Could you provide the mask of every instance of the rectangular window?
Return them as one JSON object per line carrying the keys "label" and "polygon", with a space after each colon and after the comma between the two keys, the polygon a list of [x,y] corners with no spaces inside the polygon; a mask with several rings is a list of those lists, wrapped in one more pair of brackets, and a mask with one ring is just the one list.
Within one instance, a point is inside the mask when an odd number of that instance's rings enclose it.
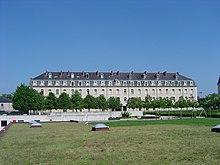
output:
{"label": "rectangular window", "polygon": [[184,94],[187,94],[187,89],[184,89]]}
{"label": "rectangular window", "polygon": [[44,81],[41,81],[40,86],[44,86]]}
{"label": "rectangular window", "polygon": [[138,95],[141,95],[141,89],[138,89]]}
{"label": "rectangular window", "polygon": [[78,83],[78,86],[82,86],[82,82],[80,80]]}
{"label": "rectangular window", "polygon": [[169,86],[169,82],[166,81],[165,84],[165,86]]}
{"label": "rectangular window", "polygon": [[126,102],[127,101],[127,97],[124,97],[124,101]]}
{"label": "rectangular window", "polygon": [[134,82],[132,80],[130,83],[130,86],[134,86]]}
{"label": "rectangular window", "polygon": [[193,89],[191,89],[190,92],[190,94],[193,94]]}
{"label": "rectangular window", "polygon": [[109,86],[113,86],[113,85],[112,81],[109,81]]}
{"label": "rectangular window", "polygon": [[124,90],[124,95],[128,94],[127,93],[127,90],[125,88]]}
{"label": "rectangular window", "polygon": [[172,89],[172,94],[175,94],[175,89]]}
{"label": "rectangular window", "polygon": [[59,89],[56,89],[56,95],[59,95]]}
{"label": "rectangular window", "polygon": [[161,86],[162,84],[162,82],[160,81],[158,81],[158,86]]}
{"label": "rectangular window", "polygon": [[171,83],[172,86],[175,86],[175,82],[173,80]]}
{"label": "rectangular window", "polygon": [[146,80],[145,82],[145,86],[148,86],[148,82]]}
{"label": "rectangular window", "polygon": [[94,95],[97,95],[97,89],[94,89]]}
{"label": "rectangular window", "polygon": [[184,82],[184,86],[187,86],[187,82],[185,80]]}
{"label": "rectangular window", "polygon": [[120,90],[118,89],[116,89],[116,95],[119,95],[120,94]]}
{"label": "rectangular window", "polygon": [[151,86],[155,86],[155,81],[152,81],[151,84]]}
{"label": "rectangular window", "polygon": [[105,81],[101,81],[101,86],[105,86]]}
{"label": "rectangular window", "polygon": [[190,81],[190,86],[193,86],[193,81]]}
{"label": "rectangular window", "polygon": [[145,89],[145,95],[148,95],[148,89]]}
{"label": "rectangular window", "polygon": [[112,95],[112,89],[109,89],[109,95]]}
{"label": "rectangular window", "polygon": [[59,81],[56,81],[56,84],[54,85],[59,86],[60,82],[59,84]]}
{"label": "rectangular window", "polygon": [[137,86],[141,86],[141,82],[139,80],[137,83]]}
{"label": "rectangular window", "polygon": [[155,89],[152,89],[152,94],[155,95],[156,93],[155,94]]}
{"label": "rectangular window", "polygon": [[85,90],[87,91],[87,95],[90,95],[90,90],[89,89]]}
{"label": "rectangular window", "polygon": [[90,86],[90,82],[88,80],[86,83],[86,86]]}
{"label": "rectangular window", "polygon": [[103,95],[105,94],[105,90],[103,88],[101,91],[102,96]]}
{"label": "rectangular window", "polygon": [[181,94],[181,89],[178,89],[178,94]]}
{"label": "rectangular window", "polygon": [[66,93],[66,89],[63,89],[63,92]]}
{"label": "rectangular window", "polygon": [[177,84],[179,85],[177,86],[181,86],[181,82],[179,80]]}
{"label": "rectangular window", "polygon": [[127,82],[125,81],[123,81],[123,86],[127,86]]}
{"label": "rectangular window", "polygon": [[134,95],[134,89],[131,89],[131,95]]}
{"label": "rectangular window", "polygon": [[49,93],[53,90],[50,89],[48,89],[48,93]]}
{"label": "rectangular window", "polygon": [[63,86],[67,86],[67,82],[65,80],[63,83]]}
{"label": "rectangular window", "polygon": [[71,95],[75,94],[74,93],[74,89],[71,89]]}
{"label": "rectangular window", "polygon": [[166,89],[166,94],[169,94],[169,89]]}
{"label": "rectangular window", "polygon": [[97,86],[97,81],[94,81],[94,86]]}
{"label": "rectangular window", "polygon": [[79,89],[79,93],[82,97],[82,89]]}
{"label": "rectangular window", "polygon": [[44,95],[44,89],[41,89],[41,94]]}
{"label": "rectangular window", "polygon": [[159,89],[158,92],[158,94],[162,94],[162,89]]}

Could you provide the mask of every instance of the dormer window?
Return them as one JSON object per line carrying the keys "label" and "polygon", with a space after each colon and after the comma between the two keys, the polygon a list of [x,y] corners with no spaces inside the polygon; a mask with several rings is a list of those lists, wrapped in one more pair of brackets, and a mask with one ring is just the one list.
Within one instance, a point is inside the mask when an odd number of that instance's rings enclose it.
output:
{"label": "dormer window", "polygon": [[101,81],[101,86],[105,86],[105,81]]}
{"label": "dormer window", "polygon": [[49,73],[48,77],[51,78],[52,78],[52,73]]}
{"label": "dormer window", "polygon": [[57,80],[55,85],[58,86],[60,85],[60,82],[58,81]]}
{"label": "dormer window", "polygon": [[37,86],[37,85],[36,81],[33,81],[33,86]]}
{"label": "dormer window", "polygon": [[134,86],[134,82],[132,80],[130,83],[130,86]]}
{"label": "dormer window", "polygon": [[88,79],[89,78],[89,74],[87,72],[86,74],[86,78]]}
{"label": "dormer window", "polygon": [[113,85],[112,81],[109,81],[109,86],[113,86]]}
{"label": "dormer window", "polygon": [[137,86],[141,86],[141,82],[139,80],[137,83]]}
{"label": "dormer window", "polygon": [[44,81],[41,81],[40,86],[44,86]]}
{"label": "dormer window", "polygon": [[71,73],[71,79],[75,78],[74,77],[74,73]]}
{"label": "dormer window", "polygon": [[104,74],[102,73],[101,72],[100,78],[104,78]]}
{"label": "dormer window", "polygon": [[90,86],[90,82],[88,80],[86,83],[86,86]]}
{"label": "dormer window", "polygon": [[173,80],[171,83],[172,86],[175,86],[175,82]]}
{"label": "dormer window", "polygon": [[148,86],[148,82],[146,80],[145,82],[145,86]]}
{"label": "dormer window", "polygon": [[52,86],[52,82],[50,81],[48,81],[48,86]]}
{"label": "dormer window", "polygon": [[187,86],[187,82],[185,80],[184,82],[184,86]]}
{"label": "dormer window", "polygon": [[94,86],[97,86],[97,81],[94,81]]}
{"label": "dormer window", "polygon": [[169,86],[169,82],[167,80],[165,83],[165,86]]}
{"label": "dormer window", "polygon": [[190,81],[190,86],[193,86],[193,81]]}
{"label": "dormer window", "polygon": [[63,86],[67,86],[67,82],[65,80],[63,83]]}

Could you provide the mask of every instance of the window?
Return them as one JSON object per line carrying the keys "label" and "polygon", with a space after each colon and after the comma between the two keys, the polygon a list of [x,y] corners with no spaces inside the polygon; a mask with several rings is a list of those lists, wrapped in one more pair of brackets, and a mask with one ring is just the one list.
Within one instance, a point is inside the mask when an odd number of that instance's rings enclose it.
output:
{"label": "window", "polygon": [[190,81],[190,86],[193,86],[193,81]]}
{"label": "window", "polygon": [[132,80],[130,83],[130,86],[134,86],[134,82]]}
{"label": "window", "polygon": [[44,81],[41,81],[40,86],[44,86]]}
{"label": "window", "polygon": [[158,94],[162,94],[162,89],[159,89],[158,92]]}
{"label": "window", "polygon": [[78,86],[82,86],[82,82],[80,80],[78,83]]}
{"label": "window", "polygon": [[151,84],[151,86],[155,86],[155,81],[152,81]]}
{"label": "window", "polygon": [[59,95],[59,89],[56,89],[56,95]]}
{"label": "window", "polygon": [[37,86],[37,85],[36,81],[33,81],[33,86]]}
{"label": "window", "polygon": [[94,89],[94,95],[97,95],[97,89]]}
{"label": "window", "polygon": [[97,81],[94,81],[94,86],[97,86]]}
{"label": "window", "polygon": [[88,80],[86,83],[86,86],[90,86],[90,82]]}
{"label": "window", "polygon": [[152,94],[155,94],[155,89],[152,89]]}
{"label": "window", "polygon": [[124,97],[124,101],[126,102],[127,101],[127,97]]}
{"label": "window", "polygon": [[123,86],[127,86],[127,82],[125,81],[123,81]]}
{"label": "window", "polygon": [[187,82],[185,80],[184,82],[184,86],[187,86]]}
{"label": "window", "polygon": [[59,81],[56,81],[56,84],[54,85],[59,86],[60,82],[59,84]]}
{"label": "window", "polygon": [[187,89],[184,89],[184,94],[187,94]]}
{"label": "window", "polygon": [[44,95],[44,89],[41,89],[41,94]]}
{"label": "window", "polygon": [[112,89],[109,89],[109,95],[112,95]]}
{"label": "window", "polygon": [[1,104],[1,107],[4,107],[4,104]]}
{"label": "window", "polygon": [[137,86],[141,86],[141,82],[139,80],[137,83]]}
{"label": "window", "polygon": [[52,76],[52,73],[49,73],[49,77],[51,80]]}
{"label": "window", "polygon": [[166,94],[169,94],[169,89],[166,89]]}
{"label": "window", "polygon": [[49,93],[53,90],[50,89],[48,89],[48,93]]}
{"label": "window", "polygon": [[181,94],[181,89],[178,89],[178,94]]}
{"label": "window", "polygon": [[105,81],[101,81],[101,86],[105,86]]}
{"label": "window", "polygon": [[148,89],[145,89],[145,95],[148,95]]}
{"label": "window", "polygon": [[89,78],[89,74],[87,72],[86,74],[86,78],[88,79]]}
{"label": "window", "polygon": [[71,79],[75,78],[74,77],[74,74],[72,72],[71,74]]}
{"label": "window", "polygon": [[103,88],[101,91],[102,96],[103,95],[105,94],[105,90]]}
{"label": "window", "polygon": [[71,95],[75,94],[74,93],[74,89],[71,89]]}
{"label": "window", "polygon": [[116,89],[116,95],[119,95],[120,94],[120,90],[118,89]]}
{"label": "window", "polygon": [[113,85],[112,81],[109,81],[109,86],[113,86]]}
{"label": "window", "polygon": [[160,81],[158,81],[158,86],[161,86],[162,84],[162,82]]}
{"label": "window", "polygon": [[63,92],[66,93],[66,89],[63,89]]}
{"label": "window", "polygon": [[48,86],[52,86],[52,82],[50,81],[48,81]]}
{"label": "window", "polygon": [[166,81],[165,84],[165,86],[169,86],[169,82]]}
{"label": "window", "polygon": [[193,89],[191,89],[190,92],[190,94],[193,94]]}
{"label": "window", "polygon": [[87,91],[87,95],[90,95],[90,90],[89,89],[85,90]]}
{"label": "window", "polygon": [[181,86],[181,82],[179,80],[177,84],[179,85],[177,86]]}
{"label": "window", "polygon": [[145,82],[145,86],[148,86],[148,82],[146,80]]}
{"label": "window", "polygon": [[100,76],[102,78],[104,78],[104,74],[102,72]]}
{"label": "window", "polygon": [[171,83],[172,86],[175,86],[175,82],[173,80]]}
{"label": "window", "polygon": [[82,89],[79,89],[79,93],[82,97]]}
{"label": "window", "polygon": [[125,88],[124,90],[124,95],[128,94],[127,93],[127,90]]}
{"label": "window", "polygon": [[72,81],[71,84],[73,87],[75,85],[74,81]]}
{"label": "window", "polygon": [[141,89],[138,89],[138,95],[141,95]]}
{"label": "window", "polygon": [[172,89],[172,94],[175,94],[175,89]]}
{"label": "window", "polygon": [[67,82],[65,80],[63,83],[63,86],[67,86]]}
{"label": "window", "polygon": [[131,89],[131,94],[134,95],[134,89]]}

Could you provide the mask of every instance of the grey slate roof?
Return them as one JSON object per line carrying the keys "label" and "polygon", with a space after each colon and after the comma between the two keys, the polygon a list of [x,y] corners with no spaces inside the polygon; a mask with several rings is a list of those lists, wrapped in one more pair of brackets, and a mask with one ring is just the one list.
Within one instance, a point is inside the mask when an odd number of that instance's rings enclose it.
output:
{"label": "grey slate roof", "polygon": [[0,103],[12,103],[12,101],[8,98],[4,97],[0,97]]}
{"label": "grey slate roof", "polygon": [[[179,74],[180,73],[160,72],[151,73],[145,72],[99,72],[68,72],[50,72],[46,71],[38,76],[31,79],[32,80],[49,80],[47,79],[56,80],[116,80],[114,79],[123,80],[188,80],[193,81],[192,79]],[[73,76],[75,77],[71,77],[71,74],[75,75]],[[49,78],[49,75],[51,75],[51,78]],[[104,76],[103,77],[103,78],[100,77]]]}

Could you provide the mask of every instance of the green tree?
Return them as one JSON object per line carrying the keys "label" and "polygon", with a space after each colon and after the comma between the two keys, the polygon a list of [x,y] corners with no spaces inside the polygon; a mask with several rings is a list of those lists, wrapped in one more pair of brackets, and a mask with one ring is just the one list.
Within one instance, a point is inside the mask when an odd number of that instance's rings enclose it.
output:
{"label": "green tree", "polygon": [[18,110],[23,113],[28,113],[28,110],[40,110],[44,108],[44,97],[42,95],[32,88],[28,88],[30,87],[23,85],[25,84],[20,84],[22,85],[18,86],[15,92],[12,100],[13,106],[14,109]]}
{"label": "green tree", "polygon": [[105,97],[102,95],[101,95],[95,99],[97,99],[97,105],[98,109],[101,109],[103,111],[107,109],[108,109],[108,104]]}
{"label": "green tree", "polygon": [[114,97],[110,97],[107,101],[108,105],[109,108],[113,110],[111,111],[120,110],[121,107],[120,100]]}
{"label": "green tree", "polygon": [[150,108],[152,108],[152,103],[151,105],[152,98],[148,95],[147,97],[146,95],[144,102],[143,103],[143,107],[147,110]]}
{"label": "green tree", "polygon": [[49,110],[56,109],[58,109],[57,103],[57,99],[55,95],[53,94],[55,93],[50,92],[48,96],[46,96],[45,101],[45,108]]}
{"label": "green tree", "polygon": [[140,110],[143,106],[142,101],[140,98],[136,98],[132,97],[133,98],[129,98],[127,104],[128,102],[128,108],[135,109],[136,109],[136,108]]}
{"label": "green tree", "polygon": [[88,109],[89,112],[90,110],[91,109],[96,107],[96,101],[94,97],[90,95],[88,95],[84,98],[83,103],[84,101],[84,108]]}
{"label": "green tree", "polygon": [[72,103],[68,94],[64,93],[61,93],[61,94],[57,100],[57,102],[58,108],[63,109],[65,112],[68,108],[69,110],[72,106]]}
{"label": "green tree", "polygon": [[82,98],[79,92],[76,90],[72,96],[71,95],[72,108],[76,110],[76,111],[79,110],[81,111],[84,107],[84,103]]}

